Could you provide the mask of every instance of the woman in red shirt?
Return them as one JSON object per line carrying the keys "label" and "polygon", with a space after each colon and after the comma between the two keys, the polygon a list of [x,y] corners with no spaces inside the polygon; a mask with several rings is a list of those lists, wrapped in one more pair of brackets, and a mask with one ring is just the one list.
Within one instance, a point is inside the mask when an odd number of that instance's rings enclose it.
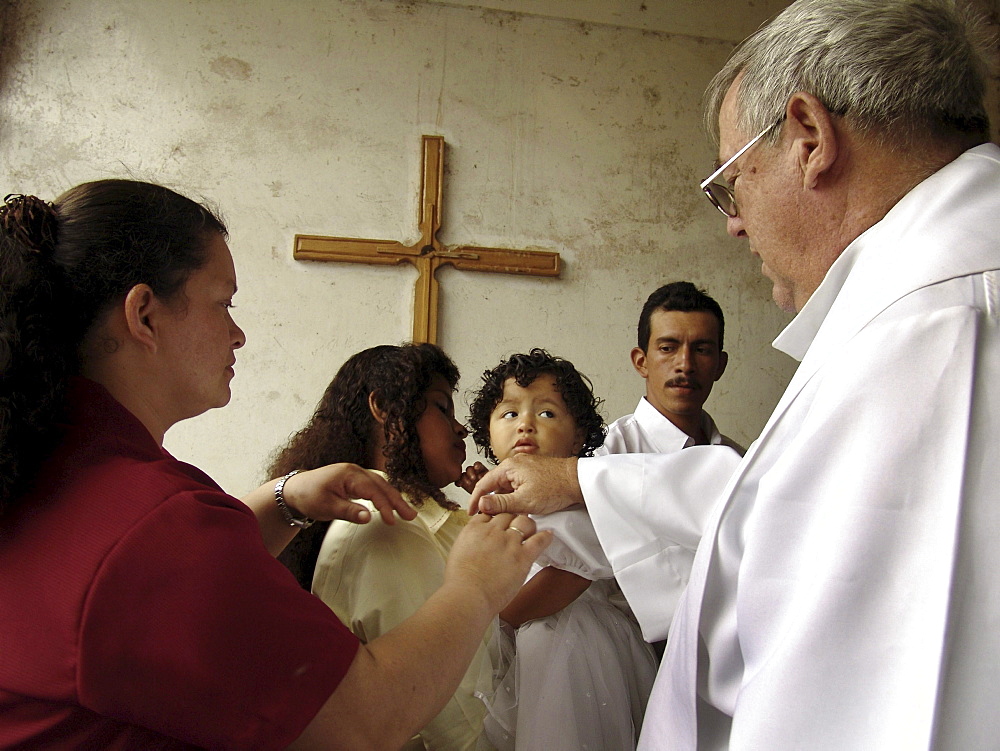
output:
{"label": "woman in red shirt", "polygon": [[78,185],[50,204],[31,196],[9,196],[0,210],[0,571],[0,748],[395,748],[435,715],[454,691],[490,620],[512,598],[533,560],[549,540],[525,517],[477,515],[453,547],[443,587],[410,619],[372,643],[362,646],[321,602],[297,586],[293,577],[274,558],[310,518],[367,522],[371,515],[348,498],[370,498],[386,520],[414,513],[383,479],[355,465],[333,465],[268,482],[240,501],[228,495],[201,471],[172,457],[161,446],[165,430],[178,421],[228,403],[237,351],[246,339],[229,314],[237,281],[224,226],[208,209],[163,187],[121,179]]}

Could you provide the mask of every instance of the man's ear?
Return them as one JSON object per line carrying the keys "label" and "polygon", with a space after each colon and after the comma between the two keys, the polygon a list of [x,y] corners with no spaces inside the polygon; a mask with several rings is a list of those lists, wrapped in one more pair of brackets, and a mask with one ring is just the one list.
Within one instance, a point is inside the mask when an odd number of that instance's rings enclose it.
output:
{"label": "man's ear", "polygon": [[725,371],[728,364],[728,353],[724,351],[720,352],[719,365],[717,373],[714,380],[717,381],[721,378]]}
{"label": "man's ear", "polygon": [[385,425],[386,413],[378,406],[376,392],[372,391],[369,395],[368,399],[368,403],[371,414],[379,425]]}
{"label": "man's ear", "polygon": [[646,353],[641,347],[636,347],[631,350],[631,360],[634,368],[640,376],[644,379],[648,377],[648,372],[646,366]]}
{"label": "man's ear", "polygon": [[801,172],[804,189],[814,189],[823,177],[835,164],[839,150],[838,134],[833,117],[824,105],[814,96],[805,92],[797,92],[790,97],[786,109],[786,121],[785,128]]}
{"label": "man's ear", "polygon": [[123,307],[126,329],[129,337],[145,348],[155,350],[157,343],[157,333],[155,324],[153,320],[162,308],[163,304],[148,284],[138,284],[129,290],[126,296]]}

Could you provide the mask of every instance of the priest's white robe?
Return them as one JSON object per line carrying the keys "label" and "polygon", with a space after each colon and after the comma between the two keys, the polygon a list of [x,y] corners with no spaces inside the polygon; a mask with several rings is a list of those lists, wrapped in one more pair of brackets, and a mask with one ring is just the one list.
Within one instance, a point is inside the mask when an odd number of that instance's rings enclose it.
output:
{"label": "priest's white robe", "polygon": [[[695,553],[710,511],[744,451],[740,445],[720,434],[709,414],[704,412],[704,425],[711,442],[711,447],[697,447],[688,435],[678,428],[642,396],[634,413],[620,418],[609,425],[606,441],[594,452],[597,457],[620,454],[633,454],[631,458],[581,465],[580,476],[588,475],[591,489],[609,481],[632,499],[644,498],[672,515],[662,525],[650,526],[646,520],[647,512],[640,509],[636,517],[619,517],[613,508],[596,504],[588,508],[589,513],[601,516],[603,536],[595,531],[590,535],[605,545],[605,537],[625,541],[626,551],[619,545],[614,574],[640,625],[644,638],[651,643],[664,640],[690,573]],[[671,454],[681,451],[692,452],[673,474],[683,479],[683,485],[654,486],[649,493],[644,492],[646,454]],[[575,550],[587,549],[588,539],[583,530],[557,530],[561,543]]]}
{"label": "priest's white robe", "polygon": [[[539,530],[552,530],[556,537],[539,558],[537,566],[554,565],[567,569],[558,561],[580,561],[569,569],[580,568],[596,574],[586,578],[615,578],[639,624],[645,640],[651,643],[665,640],[679,600],[688,580],[698,544],[712,507],[743,454],[742,446],[721,435],[706,412],[704,424],[712,442],[710,446],[693,446],[693,440],[642,398],[634,414],[619,419],[609,427],[609,440],[595,452],[595,457],[617,452],[645,452],[649,454],[665,454],[683,451],[692,452],[690,460],[674,466],[684,478],[683,485],[672,479],[668,488],[656,487],[648,497],[672,513],[666,524],[649,527],[642,512],[636,517],[620,517],[604,504],[587,509],[573,508],[543,516],[534,516]],[[643,495],[645,454],[633,453],[630,458],[601,463],[605,480],[612,478],[614,483],[628,482],[632,499]],[[627,540],[630,549],[625,553],[619,547],[617,565],[612,567],[604,552],[605,542],[590,520],[593,513],[605,514],[604,535]],[[669,489],[674,499],[667,503],[662,495]],[[648,587],[650,581],[658,582],[655,588]],[[588,462],[586,469],[596,469]]]}
{"label": "priest's white robe", "polygon": [[[1000,358],[1000,148],[989,143],[971,150],[921,183],[845,250],[804,308],[774,344],[802,362],[763,431],[727,483],[708,520],[646,715],[639,749],[927,749],[964,751],[997,747],[1000,736]],[[696,447],[668,457],[610,457],[580,461],[579,476],[597,533],[614,569],[643,567],[643,556],[658,556],[652,538],[692,534],[691,498],[700,496],[698,477],[679,464],[695,459]],[[660,586],[655,565],[645,565],[648,579],[631,587],[654,592]],[[605,465],[625,458],[639,463],[632,466]]]}

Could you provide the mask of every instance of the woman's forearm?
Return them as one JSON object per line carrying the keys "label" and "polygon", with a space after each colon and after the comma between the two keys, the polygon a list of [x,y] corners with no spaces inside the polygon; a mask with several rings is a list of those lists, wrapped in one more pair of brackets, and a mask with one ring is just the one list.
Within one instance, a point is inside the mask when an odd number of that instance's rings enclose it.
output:
{"label": "woman's forearm", "polygon": [[509,529],[513,520],[509,514],[491,518],[483,514],[472,518],[457,539],[447,562],[444,583],[408,620],[359,649],[345,677],[294,745],[295,749],[397,749],[433,718],[453,695],[482,640],[487,625],[518,590],[534,560],[551,540],[551,532],[535,533],[534,521],[522,515],[516,518],[518,532]]}
{"label": "woman's forearm", "polygon": [[367,645],[361,645],[349,671],[314,720],[291,749],[397,749],[438,714],[453,695],[473,658],[493,617],[492,609],[480,591],[473,587],[444,585],[409,619]]}

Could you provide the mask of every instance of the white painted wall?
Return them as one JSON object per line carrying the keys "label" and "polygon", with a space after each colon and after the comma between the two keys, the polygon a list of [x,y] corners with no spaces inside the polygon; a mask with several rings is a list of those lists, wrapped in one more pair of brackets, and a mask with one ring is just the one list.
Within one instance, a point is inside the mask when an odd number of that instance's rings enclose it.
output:
{"label": "white painted wall", "polygon": [[463,371],[462,393],[503,356],[539,345],[574,361],[593,381],[609,420],[631,410],[643,389],[628,360],[639,310],[648,293],[664,282],[687,278],[706,288],[725,308],[730,369],[707,405],[725,432],[748,444],[759,431],[795,366],[768,346],[789,318],[771,304],[769,287],[743,245],[725,236],[723,220],[696,188],[715,158],[700,130],[700,93],[738,39],[785,3],[691,2],[663,11],[670,3],[581,3],[579,20],[564,20],[567,2],[494,1],[488,9],[439,2],[175,0],[25,0],[5,6],[0,17],[0,182],[6,192],[28,192],[49,199],[80,181],[121,175],[160,182],[218,205],[229,225],[240,285],[235,316],[249,338],[239,357],[232,404],[171,429],[166,447],[201,467],[238,495],[258,483],[270,452],[307,419],[326,384],[346,357],[363,348],[409,337],[413,270],[295,262],[291,256],[293,234],[308,233],[415,241],[420,134],[444,134],[447,149],[443,242],[554,250],[562,254],[565,272],[555,280],[442,271],[441,343]]}

